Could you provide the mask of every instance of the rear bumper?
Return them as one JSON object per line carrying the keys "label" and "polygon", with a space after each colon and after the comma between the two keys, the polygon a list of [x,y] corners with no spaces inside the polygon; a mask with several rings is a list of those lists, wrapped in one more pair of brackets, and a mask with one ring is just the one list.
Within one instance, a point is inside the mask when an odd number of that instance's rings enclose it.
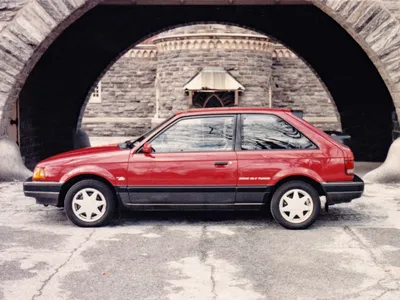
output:
{"label": "rear bumper", "polygon": [[25,196],[35,198],[37,204],[42,204],[49,205],[58,206],[59,202],[59,196],[61,189],[62,184],[58,182],[48,182],[32,181],[31,177],[24,182],[23,187],[24,192]]}
{"label": "rear bumper", "polygon": [[332,205],[340,203],[346,203],[351,201],[362,196],[364,189],[364,183],[362,179],[355,174],[353,181],[345,182],[337,182],[321,183],[326,195],[328,205]]}

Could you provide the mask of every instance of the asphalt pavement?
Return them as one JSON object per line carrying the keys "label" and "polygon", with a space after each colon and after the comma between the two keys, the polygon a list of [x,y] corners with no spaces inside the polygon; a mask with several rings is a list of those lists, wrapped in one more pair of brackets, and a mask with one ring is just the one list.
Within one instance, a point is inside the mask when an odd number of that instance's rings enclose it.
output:
{"label": "asphalt pavement", "polygon": [[62,209],[36,205],[33,198],[24,197],[21,183],[2,183],[0,187],[0,300],[122,299],[202,299],[242,299],[246,300],[267,299],[367,299],[400,300],[400,186],[390,185],[367,185],[365,196],[348,204],[333,206],[328,214],[321,215],[318,221],[308,230],[296,231],[286,230],[275,223],[267,212],[148,212],[125,213],[115,219],[109,227],[91,229],[78,228],[70,223]]}

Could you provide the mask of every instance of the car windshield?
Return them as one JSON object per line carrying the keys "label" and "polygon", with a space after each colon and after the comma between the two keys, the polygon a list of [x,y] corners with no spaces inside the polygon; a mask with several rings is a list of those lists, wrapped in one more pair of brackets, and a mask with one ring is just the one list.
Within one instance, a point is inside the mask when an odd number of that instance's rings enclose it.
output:
{"label": "car windshield", "polygon": [[163,126],[165,124],[171,120],[171,119],[176,116],[174,115],[165,120],[155,127],[151,129],[135,140],[130,140],[126,141],[123,143],[126,147],[131,148],[133,148],[146,138]]}

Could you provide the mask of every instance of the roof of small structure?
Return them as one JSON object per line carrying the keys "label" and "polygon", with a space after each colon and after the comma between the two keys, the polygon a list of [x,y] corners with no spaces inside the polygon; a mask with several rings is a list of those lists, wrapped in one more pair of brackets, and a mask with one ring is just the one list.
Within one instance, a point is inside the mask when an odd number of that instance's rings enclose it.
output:
{"label": "roof of small structure", "polygon": [[245,90],[244,86],[237,81],[231,74],[222,67],[205,67],[190,80],[184,85],[183,89],[185,90],[200,91],[198,90],[223,91],[233,91],[238,90],[242,91]]}

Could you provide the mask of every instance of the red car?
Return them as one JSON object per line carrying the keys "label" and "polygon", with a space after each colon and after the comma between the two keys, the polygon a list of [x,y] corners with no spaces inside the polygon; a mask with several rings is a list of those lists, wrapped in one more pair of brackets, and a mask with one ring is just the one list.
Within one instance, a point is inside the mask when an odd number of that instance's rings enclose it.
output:
{"label": "red car", "polygon": [[295,115],[290,110],[257,108],[220,108],[191,110],[178,113],[147,133],[135,140],[116,145],[80,149],[57,155],[40,162],[36,167],[32,178],[24,183],[24,195],[36,198],[36,203],[64,207],[68,218],[79,227],[99,226],[109,223],[117,207],[136,209],[243,209],[269,207],[275,220],[284,227],[292,229],[307,228],[316,221],[321,209],[321,200],[325,199],[327,205],[350,201],[361,196],[364,189],[364,182],[354,174],[354,158],[350,149]]}

